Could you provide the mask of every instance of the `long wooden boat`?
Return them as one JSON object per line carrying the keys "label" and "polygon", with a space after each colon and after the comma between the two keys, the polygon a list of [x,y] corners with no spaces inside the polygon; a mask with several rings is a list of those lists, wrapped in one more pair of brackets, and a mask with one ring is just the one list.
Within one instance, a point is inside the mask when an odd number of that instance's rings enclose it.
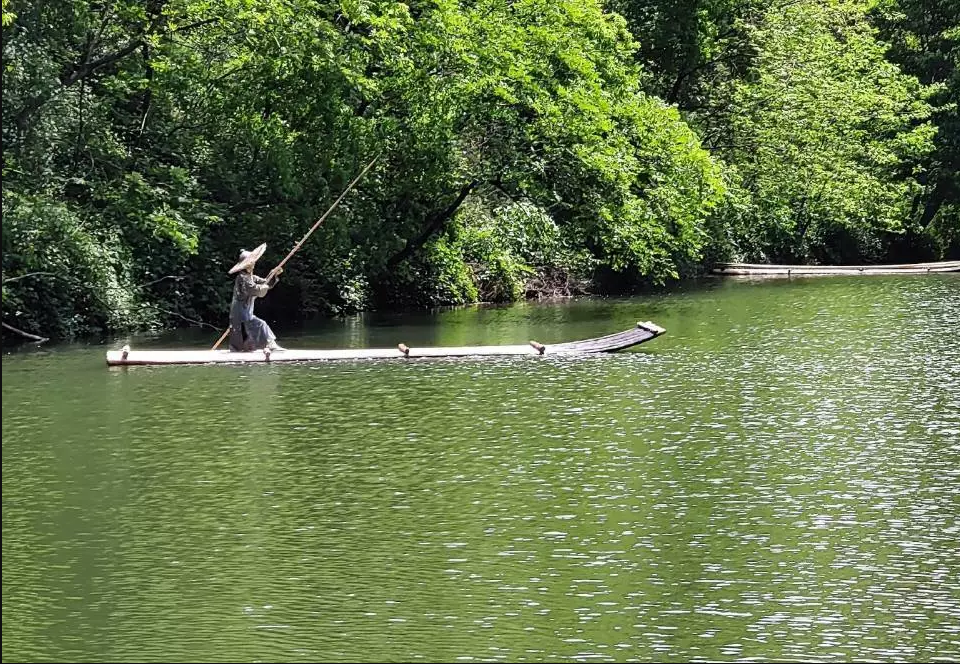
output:
{"label": "long wooden boat", "polygon": [[615,352],[641,344],[665,333],[664,329],[650,321],[638,323],[634,328],[611,335],[578,341],[547,345],[534,341],[520,345],[449,347],[409,347],[401,342],[396,348],[302,350],[292,349],[272,351],[234,352],[226,350],[133,350],[126,346],[119,350],[108,351],[105,357],[109,366],[138,365],[263,363],[268,362],[292,362],[359,359],[400,359],[438,357],[527,355],[536,356]]}
{"label": "long wooden boat", "polygon": [[933,273],[960,272],[960,261],[941,261],[943,262],[885,265],[781,265],[738,263],[719,263],[712,270],[712,274],[739,276],[790,276],[843,275],[851,276],[862,275],[928,274]]}

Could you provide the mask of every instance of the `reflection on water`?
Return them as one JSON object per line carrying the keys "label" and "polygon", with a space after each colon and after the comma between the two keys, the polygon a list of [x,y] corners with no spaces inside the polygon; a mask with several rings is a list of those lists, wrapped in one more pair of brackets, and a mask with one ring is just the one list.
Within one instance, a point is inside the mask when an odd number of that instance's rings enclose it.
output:
{"label": "reflection on water", "polygon": [[[289,347],[555,342],[609,333],[649,318],[669,332],[634,352],[581,359],[505,358],[255,366],[106,368],[101,347],[64,347],[3,357],[3,660],[226,660],[452,661],[953,660],[960,656],[960,401],[960,280],[949,275],[931,278],[826,279],[722,284],[647,298],[452,310],[430,315],[365,317],[283,337]],[[160,347],[210,343],[181,336],[139,341]]]}

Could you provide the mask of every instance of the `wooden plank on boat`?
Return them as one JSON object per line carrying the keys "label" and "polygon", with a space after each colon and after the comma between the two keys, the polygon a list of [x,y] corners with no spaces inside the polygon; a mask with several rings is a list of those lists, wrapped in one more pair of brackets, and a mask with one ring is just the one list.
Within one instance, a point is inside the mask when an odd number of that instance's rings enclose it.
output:
{"label": "wooden plank on boat", "polygon": [[720,263],[711,271],[715,274],[737,276],[791,276],[832,275],[836,276],[865,275],[926,274],[937,273],[960,272],[960,261],[940,261],[942,262],[884,265],[783,265],[736,263]]}
{"label": "wooden plank on boat", "polygon": [[597,338],[557,344],[544,344],[534,341],[520,345],[446,347],[410,347],[400,342],[396,348],[287,350],[275,351],[232,352],[228,350],[132,350],[128,346],[107,352],[107,364],[111,366],[142,365],[267,363],[362,359],[392,359],[481,356],[540,356],[585,353],[615,352],[643,343],[665,333],[664,329],[650,322],[642,322],[630,330]]}

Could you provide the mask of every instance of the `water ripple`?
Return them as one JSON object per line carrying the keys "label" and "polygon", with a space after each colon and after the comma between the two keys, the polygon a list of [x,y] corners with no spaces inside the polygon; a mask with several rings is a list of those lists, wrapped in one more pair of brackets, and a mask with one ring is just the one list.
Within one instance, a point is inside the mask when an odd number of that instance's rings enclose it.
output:
{"label": "water ripple", "polygon": [[960,371],[960,280],[946,278],[834,279],[730,284],[642,299],[456,310],[401,328],[371,323],[324,330],[309,343],[501,343],[527,337],[551,341],[597,334],[652,318],[670,333],[635,352],[576,360],[556,358],[344,363],[253,367],[143,367],[111,372],[102,366],[102,348],[74,348],[5,357],[3,365],[3,659],[70,659],[80,661],[316,661],[934,661],[960,658]]}

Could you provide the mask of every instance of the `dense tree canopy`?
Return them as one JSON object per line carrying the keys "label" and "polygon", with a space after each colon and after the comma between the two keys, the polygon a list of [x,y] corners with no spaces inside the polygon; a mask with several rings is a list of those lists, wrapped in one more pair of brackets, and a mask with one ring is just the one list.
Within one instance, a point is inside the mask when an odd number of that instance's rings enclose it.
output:
{"label": "dense tree canopy", "polygon": [[891,61],[900,65],[904,71],[917,77],[923,84],[931,86],[931,102],[934,108],[932,119],[938,129],[934,142],[934,149],[914,164],[924,189],[913,200],[911,220],[917,224],[912,233],[934,244],[934,250],[960,256],[960,0],[882,0],[873,10],[873,15],[880,28],[880,37],[892,45],[888,55]]}
{"label": "dense tree canopy", "polygon": [[746,79],[736,84],[730,113],[712,132],[723,142],[718,151],[733,168],[742,199],[731,219],[739,250],[754,258],[767,258],[777,262],[871,262],[883,258],[885,234],[902,233],[909,220],[910,200],[920,192],[912,166],[930,152],[936,128],[927,121],[930,111],[921,85],[887,61],[859,2],[807,2],[799,2],[768,12],[754,34],[760,50]]}
{"label": "dense tree canopy", "polygon": [[[916,212],[922,201],[931,201],[937,192],[923,187],[937,168],[930,162],[936,139],[954,130],[931,122],[935,90],[897,66],[871,17],[879,12],[876,3],[863,0],[618,0],[612,5],[624,12],[639,40],[650,45],[637,53],[655,74],[651,90],[676,102],[709,150],[724,162],[729,192],[726,205],[718,211],[717,250],[752,260],[779,262],[873,262],[890,258],[891,248],[930,225],[919,221]],[[944,254],[942,231],[939,248],[914,242],[909,259],[929,258]],[[678,32],[665,29],[671,23],[686,26]]]}
{"label": "dense tree canopy", "polygon": [[231,289],[225,272],[242,248],[268,241],[267,263],[280,258],[372,158],[376,164],[297,256],[268,303],[289,316],[404,304],[452,303],[569,291],[585,284],[619,289],[691,275],[716,257],[804,260],[884,260],[894,250],[928,258],[957,250],[956,13],[951,30],[924,12],[921,1],[796,0],[616,0],[427,1],[295,0],[3,0],[3,318],[22,329],[60,336],[200,320],[222,322]]}

